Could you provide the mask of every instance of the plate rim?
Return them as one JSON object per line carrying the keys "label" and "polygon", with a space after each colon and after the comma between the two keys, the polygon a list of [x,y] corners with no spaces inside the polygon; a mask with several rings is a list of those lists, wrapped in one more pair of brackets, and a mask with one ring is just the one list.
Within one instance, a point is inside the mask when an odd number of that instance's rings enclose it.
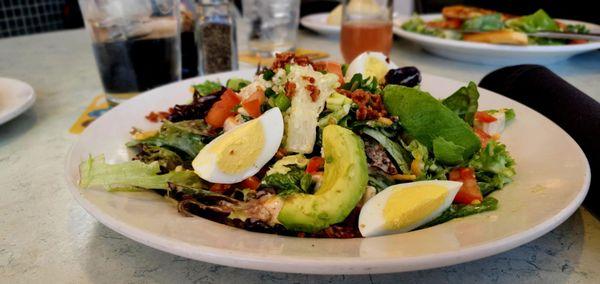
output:
{"label": "plate rim", "polygon": [[[79,187],[73,183],[69,175],[69,168],[75,146],[82,140],[82,135],[72,144],[66,157],[64,167],[64,178],[71,193],[80,206],[101,223],[122,235],[137,242],[161,251],[200,261],[240,268],[275,272],[321,274],[374,274],[411,271],[427,269],[457,264],[479,259],[498,254],[522,245],[540,237],[560,225],[577,210],[588,192],[591,179],[591,173],[588,159],[578,143],[562,128],[543,115],[525,105],[491,91],[494,96],[501,96],[536,113],[557,127],[576,147],[577,153],[585,163],[585,177],[582,187],[572,201],[553,216],[526,230],[500,239],[454,251],[406,257],[297,257],[247,252],[237,250],[216,248],[202,245],[193,245],[159,236],[134,227],[118,219],[105,214],[82,196]],[[156,92],[160,89],[167,88],[175,84],[183,84],[187,82],[206,80],[206,76],[192,78],[173,83],[145,92],[115,108],[123,108]],[[239,70],[230,72],[219,73],[213,75],[224,77],[243,71],[249,72],[252,70]],[[423,74],[431,78],[440,78],[461,83],[461,81],[430,74]],[[295,238],[291,237],[280,236],[286,238]]]}
{"label": "plate rim", "polygon": [[[11,84],[17,85],[25,89],[27,93],[27,98],[18,105],[7,112],[4,116],[0,116],[0,126],[10,121],[23,113],[33,106],[36,100],[36,96],[35,91],[32,86],[25,82],[17,79],[4,77],[0,77],[0,83],[3,81],[8,82]],[[9,96],[14,96],[14,94],[10,94]]]}
{"label": "plate rim", "polygon": [[341,27],[336,25],[330,25],[325,22],[327,21],[316,21],[326,16],[330,13],[326,12],[322,12],[320,13],[315,13],[306,15],[300,18],[300,22],[303,26],[315,32],[323,34],[339,34],[341,31]]}
{"label": "plate rim", "polygon": [[[589,51],[600,48],[600,41],[590,42],[582,44],[541,46],[535,45],[519,46],[472,42],[442,38],[433,37],[403,30],[399,25],[411,17],[403,16],[394,19],[393,29],[393,33],[408,40],[418,43],[424,43],[433,45],[457,48],[490,51],[500,51],[510,53],[523,53],[525,52],[541,54],[546,53],[564,53]],[[564,19],[555,19],[560,21],[584,24],[588,27],[592,27],[595,29],[600,29],[600,26],[592,23],[580,21]],[[423,14],[419,16],[425,19],[440,17],[443,15],[439,13]]]}

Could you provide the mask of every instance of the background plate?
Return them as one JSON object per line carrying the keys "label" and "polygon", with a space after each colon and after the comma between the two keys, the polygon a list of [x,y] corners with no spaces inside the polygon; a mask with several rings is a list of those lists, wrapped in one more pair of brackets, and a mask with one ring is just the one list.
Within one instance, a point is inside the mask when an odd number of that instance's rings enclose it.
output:
{"label": "background plate", "polygon": [[[481,64],[504,65],[529,63],[534,64],[547,64],[566,59],[574,55],[595,50],[600,48],[600,41],[591,42],[584,44],[553,46],[516,46],[469,42],[457,40],[439,38],[406,31],[400,28],[400,25],[409,19],[409,17],[397,17],[394,22],[394,33],[399,36],[416,43],[422,46],[427,51],[437,55],[451,59]],[[600,32],[600,26],[589,23],[575,21],[558,19],[565,24],[584,24],[593,32]],[[441,14],[429,14],[420,16],[426,21],[443,18]]]}
{"label": "background plate", "polygon": [[36,98],[35,93],[32,87],[26,83],[15,79],[5,78],[0,77],[0,125],[14,118],[28,109],[34,104]]}
{"label": "background plate", "polygon": [[[158,128],[158,124],[149,123],[144,116],[151,111],[167,110],[172,104],[190,102],[189,85],[209,79],[224,82],[231,77],[252,78],[254,70],[218,74],[200,78],[193,78],[149,91],[118,106],[105,114],[88,127],[71,149],[66,162],[66,177],[71,193],[86,210],[103,224],[132,239],[157,249],[193,259],[237,267],[273,271],[326,274],[353,274],[399,272],[437,267],[469,261],[500,253],[528,242],[546,233],[560,224],[576,210],[585,196],[590,183],[590,170],[585,156],[576,143],[561,129],[543,116],[521,104],[481,88],[480,106],[484,109],[489,108],[510,107],[515,109],[517,117],[504,133],[502,139],[517,162],[517,175],[513,183],[492,195],[500,201],[498,210],[452,221],[430,228],[403,234],[361,239],[318,239],[289,237],[250,232],[217,223],[198,217],[186,218],[181,216],[173,205],[153,193],[109,193],[102,189],[78,190],[77,183],[79,178],[78,165],[90,155],[106,154],[107,162],[114,163],[129,160],[129,151],[124,145],[130,138],[129,132],[132,126],[144,129]],[[422,89],[429,91],[436,97],[447,97],[465,83],[423,73]]]}

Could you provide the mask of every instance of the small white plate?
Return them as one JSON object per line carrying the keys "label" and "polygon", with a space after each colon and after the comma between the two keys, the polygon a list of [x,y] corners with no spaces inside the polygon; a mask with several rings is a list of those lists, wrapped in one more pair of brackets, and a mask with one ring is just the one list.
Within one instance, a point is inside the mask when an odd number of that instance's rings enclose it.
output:
{"label": "small white plate", "polygon": [[[458,40],[439,38],[406,31],[399,26],[410,18],[408,17],[397,17],[394,22],[394,33],[399,36],[416,43],[420,45],[426,50],[434,54],[451,59],[481,64],[502,65],[530,63],[539,64],[548,64],[566,59],[574,55],[595,50],[600,48],[600,41],[591,42],[583,44],[552,46],[520,46],[504,45],[470,42]],[[594,24],[576,21],[558,19],[560,21],[567,24],[584,24],[593,32],[600,32],[600,26]],[[429,14],[420,16],[426,21],[443,18],[441,14]]]}
{"label": "small white plate", "polygon": [[36,97],[33,88],[28,84],[18,80],[0,77],[0,125],[14,118],[28,109],[34,104]]}
{"label": "small white plate", "polygon": [[337,25],[329,25],[327,22],[327,18],[330,13],[317,13],[302,17],[300,22],[303,26],[316,32],[325,35],[337,35],[341,32],[341,27]]}
{"label": "small white plate", "polygon": [[[229,266],[270,271],[327,274],[358,274],[399,272],[432,268],[465,262],[504,252],[542,236],[563,222],[579,207],[587,192],[590,180],[590,169],[584,153],[572,138],[553,122],[524,105],[484,89],[480,89],[480,105],[482,109],[506,107],[513,108],[517,116],[504,132],[501,139],[517,162],[515,181],[492,195],[500,201],[497,210],[454,220],[429,228],[408,233],[370,238],[338,239],[299,238],[251,232],[217,223],[199,217],[187,218],[180,215],[175,206],[152,192],[128,193],[110,193],[100,188],[81,190],[77,186],[79,178],[78,165],[91,155],[105,154],[107,163],[116,163],[130,160],[129,151],[125,145],[131,138],[129,132],[133,126],[143,129],[155,129],[160,126],[144,118],[149,112],[165,110],[174,105],[191,101],[189,86],[209,79],[224,82],[230,77],[252,78],[254,70],[223,73],[182,81],[151,90],[112,109],[90,125],[71,149],[67,158],[65,173],[69,189],[80,205],[103,224],[131,239],[160,250],[188,258]],[[447,97],[466,83],[423,73],[422,88],[438,98]]]}

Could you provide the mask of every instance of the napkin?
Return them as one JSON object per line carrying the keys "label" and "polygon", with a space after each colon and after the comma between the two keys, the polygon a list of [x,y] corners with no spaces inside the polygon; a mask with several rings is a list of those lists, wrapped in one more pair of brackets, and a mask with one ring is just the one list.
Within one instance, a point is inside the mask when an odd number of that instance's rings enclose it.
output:
{"label": "napkin", "polygon": [[600,184],[597,180],[600,174],[600,103],[579,90],[558,76],[547,68],[539,65],[517,65],[498,69],[485,76],[480,83],[480,87],[496,92],[526,105],[542,114],[557,124],[571,136],[579,145],[586,155],[591,167],[592,178],[589,192],[584,202],[584,206],[598,218],[600,214],[600,195],[593,189]]}

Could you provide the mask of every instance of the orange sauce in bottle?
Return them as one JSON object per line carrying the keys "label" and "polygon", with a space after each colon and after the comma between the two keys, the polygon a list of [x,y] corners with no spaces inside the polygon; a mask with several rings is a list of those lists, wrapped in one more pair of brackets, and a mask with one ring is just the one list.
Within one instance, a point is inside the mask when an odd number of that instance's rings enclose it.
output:
{"label": "orange sauce in bottle", "polygon": [[342,25],[340,40],[341,51],[344,58],[347,63],[351,62],[358,55],[366,51],[377,51],[389,55],[391,49],[393,36],[391,22],[378,21],[364,22],[349,22]]}

